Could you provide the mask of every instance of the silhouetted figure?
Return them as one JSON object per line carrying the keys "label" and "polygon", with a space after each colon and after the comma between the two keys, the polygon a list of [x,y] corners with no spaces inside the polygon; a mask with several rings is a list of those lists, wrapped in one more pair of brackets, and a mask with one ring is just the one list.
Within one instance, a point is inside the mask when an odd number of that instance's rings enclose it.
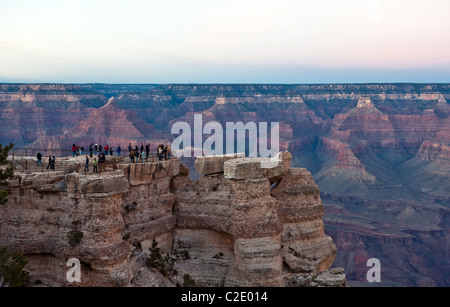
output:
{"label": "silhouetted figure", "polygon": [[56,160],[55,156],[52,156],[50,164],[50,168],[53,170],[55,170],[55,166]]}
{"label": "silhouetted figure", "polygon": [[49,155],[48,166],[45,168],[48,169],[51,167],[52,157],[53,156]]}
{"label": "silhouetted figure", "polygon": [[89,171],[89,158],[90,157],[86,156],[85,165],[84,171]]}
{"label": "silhouetted figure", "polygon": [[135,157],[136,163],[139,163],[139,157],[140,155],[138,146],[136,145],[134,150],[135,152]]}

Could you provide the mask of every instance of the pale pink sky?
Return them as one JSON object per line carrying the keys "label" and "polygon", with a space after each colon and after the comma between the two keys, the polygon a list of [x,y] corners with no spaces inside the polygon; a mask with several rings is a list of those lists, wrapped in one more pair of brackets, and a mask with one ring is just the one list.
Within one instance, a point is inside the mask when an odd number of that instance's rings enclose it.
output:
{"label": "pale pink sky", "polygon": [[42,0],[0,1],[0,82],[112,82],[135,83],[232,82],[267,83],[350,82],[450,82],[450,1],[446,0],[269,0],[200,0],[132,1]]}

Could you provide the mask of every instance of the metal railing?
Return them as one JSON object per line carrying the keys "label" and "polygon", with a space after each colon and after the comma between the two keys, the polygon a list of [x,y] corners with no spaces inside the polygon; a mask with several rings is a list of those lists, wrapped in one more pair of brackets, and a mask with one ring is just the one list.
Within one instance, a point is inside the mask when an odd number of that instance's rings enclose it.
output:
{"label": "metal railing", "polygon": [[[42,155],[41,163],[39,166],[37,162],[37,157],[34,153],[28,156],[22,154],[32,153],[30,149],[22,150],[24,149],[14,149],[10,154],[9,163],[15,170],[25,172],[49,172],[53,170],[50,166],[49,155],[42,154],[42,150],[40,151]],[[85,166],[85,160],[78,159],[78,161],[70,160],[72,156],[72,150],[69,154],[62,156],[50,155],[60,158],[55,161],[54,169],[56,171],[67,170],[71,168],[75,168],[77,172],[84,172],[86,175]],[[106,166],[110,166],[114,169],[116,164],[129,163],[133,163],[129,156],[128,149],[125,154],[122,151],[120,156],[116,155],[106,155],[107,159]],[[169,160],[176,158],[172,155],[170,158],[163,155],[160,160],[157,152],[149,152],[149,156],[144,160],[140,157],[134,156],[134,163],[155,163],[161,161]],[[77,155],[74,157],[80,157],[89,156],[89,172],[93,172],[93,159],[98,156],[99,152],[98,151],[96,156],[94,152],[91,158],[89,151]]]}
{"label": "metal railing", "polygon": [[[50,155],[57,157],[72,157],[73,153],[71,149],[64,149],[32,148],[26,147],[24,148],[13,148],[11,151],[11,155],[15,156],[14,155],[26,157],[36,157],[37,153],[41,153],[44,158]],[[128,157],[129,155],[128,149],[122,149],[120,156],[114,148],[112,156],[116,157],[124,157]],[[77,152],[76,156],[84,155],[90,155],[89,148],[85,149],[81,152]],[[150,157],[157,157],[157,151],[150,151],[148,155]],[[94,157],[101,153],[99,150],[95,151],[94,149],[93,154]],[[110,155],[110,152],[106,153],[103,149],[103,151],[107,156]],[[173,158],[173,152],[172,155]]]}

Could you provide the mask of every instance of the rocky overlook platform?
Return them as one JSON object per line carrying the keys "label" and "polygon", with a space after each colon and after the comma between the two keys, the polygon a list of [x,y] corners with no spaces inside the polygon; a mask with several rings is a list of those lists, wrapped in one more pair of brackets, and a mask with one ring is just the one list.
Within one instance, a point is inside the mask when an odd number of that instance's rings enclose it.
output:
{"label": "rocky overlook platform", "polygon": [[[236,155],[198,158],[194,165],[201,176],[197,182],[188,177],[189,170],[176,159],[151,163],[117,163],[114,168],[100,174],[86,174],[73,168],[51,172],[17,172],[10,182],[8,202],[0,208],[0,245],[23,252],[29,261],[25,269],[30,272],[31,284],[38,279],[44,286],[173,286],[182,282],[184,274],[189,274],[199,286],[345,286],[345,275],[340,268],[330,269],[336,257],[336,247],[331,238],[325,234],[322,216],[324,211],[318,187],[307,170],[290,168],[291,153],[282,152],[275,159],[243,158]],[[155,239],[162,254],[168,253],[175,258],[174,269],[177,273],[166,278],[158,270],[147,267],[145,262]],[[76,258],[81,262],[81,283],[70,284],[66,279],[67,259]],[[75,242],[70,237],[74,232],[81,234]]]}

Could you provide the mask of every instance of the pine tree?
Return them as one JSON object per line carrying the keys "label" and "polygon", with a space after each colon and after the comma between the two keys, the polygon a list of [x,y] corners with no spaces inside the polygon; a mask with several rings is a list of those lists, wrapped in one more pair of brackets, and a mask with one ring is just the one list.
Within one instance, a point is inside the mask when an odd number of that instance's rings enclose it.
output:
{"label": "pine tree", "polygon": [[10,145],[6,146],[0,144],[0,199],[0,205],[2,205],[6,203],[8,199],[7,198],[8,192],[7,188],[8,184],[7,180],[13,177],[13,169],[10,167],[5,168],[1,166],[5,164],[8,156],[9,151],[15,146],[11,143]]}

